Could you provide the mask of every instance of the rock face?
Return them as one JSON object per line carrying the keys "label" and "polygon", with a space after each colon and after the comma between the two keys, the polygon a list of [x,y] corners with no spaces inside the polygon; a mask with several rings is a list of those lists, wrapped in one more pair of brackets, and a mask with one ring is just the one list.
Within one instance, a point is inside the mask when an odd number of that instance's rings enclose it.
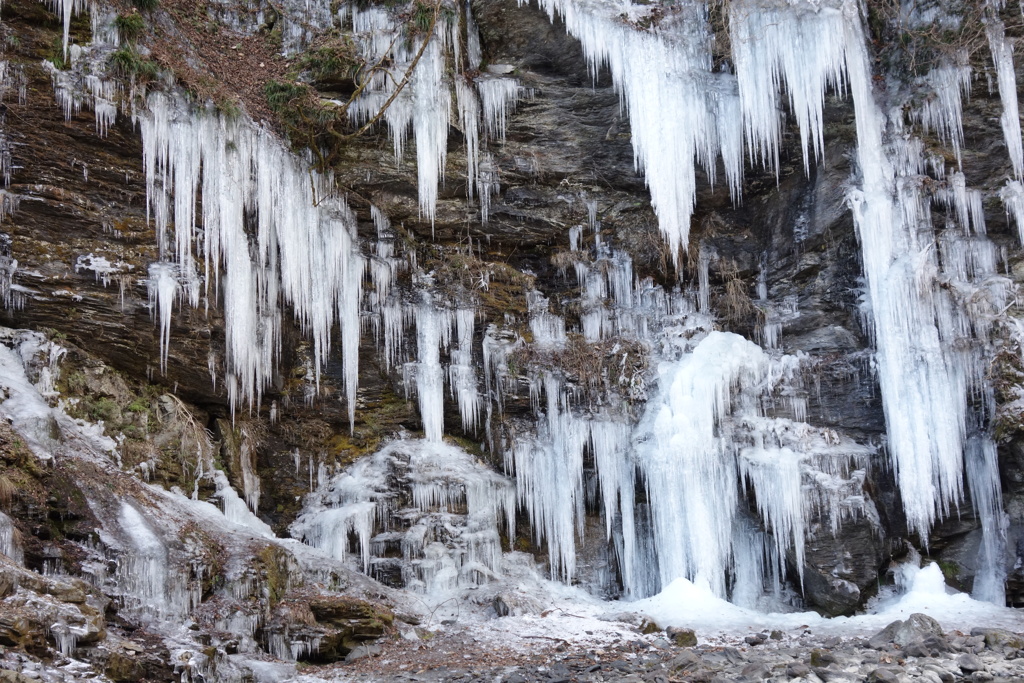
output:
{"label": "rock face", "polygon": [[[799,553],[748,479],[739,482],[741,516],[807,606],[829,615],[852,614],[889,578],[882,568],[925,550],[958,589],[973,589],[983,543],[981,506],[967,494],[933,527],[927,544],[910,531],[885,447],[886,429],[864,304],[860,247],[848,203],[855,120],[849,100],[827,96],[820,158],[805,164],[795,124],[782,127],[779,171],[748,167],[740,201],[701,171],[686,254],[669,254],[635,160],[629,120],[606,68],[593,69],[579,43],[541,9],[509,0],[477,0],[458,10],[460,37],[478,26],[482,63],[458,66],[464,82],[500,75],[516,78],[517,102],[501,109],[508,125],[486,141],[489,207],[482,221],[480,192],[466,175],[472,129],[464,120],[448,127],[444,173],[432,219],[424,214],[416,163],[397,162],[382,129],[350,137],[352,120],[328,110],[354,93],[352,23],[335,26],[330,3],[188,3],[170,0],[139,14],[115,2],[95,15],[99,26],[120,11],[121,45],[108,45],[97,68],[121,63],[114,95],[120,114],[98,135],[95,95],[56,106],[53,69],[70,75],[91,57],[79,47],[102,42],[83,13],[69,24],[75,64],[64,64],[61,23],[36,0],[6,0],[0,29],[4,44],[2,153],[10,157],[1,228],[0,266],[14,270],[12,282],[0,283],[6,327],[32,329],[61,348],[28,379],[69,421],[51,420],[60,455],[45,459],[16,427],[0,426],[0,551],[18,549],[19,565],[0,557],[0,644],[36,654],[91,647],[113,681],[152,675],[171,655],[138,669],[108,629],[142,621],[144,590],[162,561],[179,567],[180,592],[156,600],[204,634],[189,649],[196,672],[228,667],[236,653],[268,652],[281,659],[334,662],[390,630],[391,611],[377,596],[441,579],[482,583],[536,561],[558,575],[552,528],[565,523],[577,568],[566,578],[607,597],[632,591],[621,545],[622,522],[594,435],[577,449],[580,498],[569,507],[582,519],[553,521],[519,494],[502,514],[469,501],[485,470],[516,476],[516,443],[555,441],[561,427],[537,434],[558,410],[589,418],[614,412],[619,424],[636,424],[656,389],[659,347],[622,335],[587,335],[588,325],[613,308],[614,292],[586,292],[581,272],[606,272],[629,260],[629,285],[649,277],[648,291],[676,292],[707,318],[706,328],[680,326],[679,340],[715,330],[735,332],[800,365],[790,385],[761,397],[754,413],[846,450],[842,464],[802,461],[796,491],[807,499]],[[352,211],[353,234],[370,272],[401,260],[387,286],[403,304],[391,318],[368,305],[356,309],[359,386],[350,427],[339,341],[317,375],[310,320],[267,316],[246,333],[255,337],[272,324],[280,324],[264,394],[250,407],[232,406],[225,381],[232,310],[210,272],[195,306],[175,293],[164,360],[149,266],[171,260],[172,238],[159,235],[141,135],[130,112],[146,108],[145,90],[185,89],[219,126],[251,115],[301,149],[314,145]],[[1024,440],[1014,308],[992,325],[989,379],[999,413],[993,418],[1006,526],[1007,603],[1024,605]],[[965,102],[959,155],[1002,271],[1014,287],[1024,276],[1016,229],[997,198],[1012,169],[997,126],[1001,100],[978,81]],[[427,433],[434,407],[449,443],[464,450],[466,466],[438,484],[404,455],[381,469],[381,487],[358,500],[345,497],[344,477],[396,438]],[[472,301],[466,362],[457,362],[459,327],[454,322],[428,339],[421,304],[432,296],[453,311]],[[301,532],[314,500],[317,512],[369,505],[376,511],[362,528],[353,515],[336,522],[332,544]],[[117,445],[83,463],[70,456],[74,419],[94,424]],[[922,656],[945,647],[917,616],[883,636],[884,644],[921,645]],[[542,612],[531,596],[496,589],[476,597],[500,616]],[[184,523],[156,528],[147,511],[180,510],[149,485],[196,500]],[[637,529],[652,531],[652,502],[640,482],[620,496],[635,511]],[[914,87],[933,98],[921,79],[898,81],[899,66],[875,75],[890,99]],[[459,367],[469,368],[480,417],[473,425],[455,389]],[[208,501],[249,531],[242,542],[203,516]],[[951,168],[957,161],[935,131],[917,131],[926,150]],[[436,407],[421,399],[430,343],[438,366]],[[293,533],[332,556],[342,571],[277,539]],[[934,223],[956,223],[956,202],[935,200]],[[241,222],[255,243],[261,230],[253,197]],[[384,295],[384,279],[365,277],[365,296]],[[150,563],[144,571],[118,559],[134,553]],[[274,104],[282,82],[302,93]],[[337,595],[326,575],[362,597]],[[935,197],[948,190],[941,179],[926,178]],[[561,381],[562,398],[552,397],[545,378]],[[878,44],[880,64],[897,49]],[[5,336],[5,350],[28,342]]]}

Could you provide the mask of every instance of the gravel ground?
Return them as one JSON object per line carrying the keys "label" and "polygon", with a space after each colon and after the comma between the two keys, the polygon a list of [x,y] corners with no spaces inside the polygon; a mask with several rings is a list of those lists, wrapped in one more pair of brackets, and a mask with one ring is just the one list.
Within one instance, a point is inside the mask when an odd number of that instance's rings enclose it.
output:
{"label": "gravel ground", "polygon": [[501,681],[507,683],[525,683],[531,681],[642,681],[655,683],[749,681],[876,681],[880,682],[915,681],[946,683],[957,681],[1024,681],[1024,637],[1005,631],[975,629],[975,635],[956,631],[929,638],[929,633],[905,645],[862,638],[823,637],[812,634],[757,633],[746,636],[719,637],[692,647],[680,647],[669,641],[667,633],[622,633],[623,637],[599,644],[536,638],[533,648],[495,646],[489,639],[476,637],[472,628],[447,630],[420,641],[397,639],[381,643],[350,664],[304,669],[302,680],[373,681]]}

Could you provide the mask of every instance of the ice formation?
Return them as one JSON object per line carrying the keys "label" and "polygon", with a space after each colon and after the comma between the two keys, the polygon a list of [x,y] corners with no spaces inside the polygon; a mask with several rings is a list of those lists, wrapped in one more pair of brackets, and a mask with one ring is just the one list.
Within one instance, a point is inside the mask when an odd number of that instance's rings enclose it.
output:
{"label": "ice formation", "polygon": [[[574,0],[540,0],[541,7],[553,18],[556,13],[564,19],[567,31],[580,40],[593,72],[607,65],[629,115],[636,167],[644,172],[658,220],[675,260],[687,244],[696,191],[696,169],[698,162],[714,181],[717,159],[721,155],[731,195],[739,197],[742,177],[744,141],[738,116],[744,100],[733,77],[712,71],[705,7],[689,3],[661,18],[657,31],[636,30],[629,22],[650,21],[649,9],[638,5],[596,7]],[[761,110],[759,122],[775,118],[775,108]],[[763,160],[773,164],[775,149],[755,148],[768,153]]]}
{"label": "ice formation", "polygon": [[[497,175],[493,159],[484,152],[487,138],[504,140],[508,113],[513,109],[522,89],[516,79],[482,75],[472,79],[464,74],[449,75],[444,67],[449,58],[461,65],[459,54],[460,36],[459,22],[443,11],[431,17],[431,33],[410,41],[397,39],[404,27],[384,9],[372,7],[365,10],[353,8],[353,29],[357,36],[362,55],[368,64],[377,65],[392,59],[402,78],[385,78],[383,71],[372,70],[362,95],[350,107],[350,114],[359,126],[382,118],[386,123],[393,141],[396,160],[401,162],[410,132],[415,142],[420,214],[433,223],[437,209],[438,189],[444,177],[449,125],[457,125],[464,134],[467,151],[467,195],[479,197],[483,222],[487,222],[490,196],[496,191]],[[479,63],[479,37],[468,19],[470,69]]]}
{"label": "ice formation", "polygon": [[[410,589],[437,595],[462,587],[478,585],[501,574],[502,557],[500,535],[513,536],[515,525],[516,500],[513,482],[475,461],[471,455],[456,447],[424,440],[399,439],[327,480],[312,496],[291,529],[293,534],[338,560],[357,559],[365,571],[376,575],[397,574],[400,583]],[[374,535],[374,523],[379,522],[384,530]]]}
{"label": "ice formation", "polygon": [[[307,163],[291,154],[277,138],[244,119],[230,120],[212,112],[196,113],[168,95],[151,94],[142,122],[149,211],[156,223],[161,250],[170,265],[156,264],[151,269],[151,290],[156,292],[162,328],[161,356],[166,359],[167,334],[173,277],[190,306],[198,306],[201,297],[222,297],[226,331],[226,383],[232,408],[243,402],[254,408],[259,402],[279,354],[282,303],[287,303],[314,345],[314,374],[317,381],[330,348],[332,326],[340,325],[346,401],[350,422],[354,417],[358,373],[359,311],[365,262],[355,238],[355,218],[343,200],[333,195],[331,177],[309,172]],[[257,233],[250,237],[245,228],[246,213],[255,212]],[[203,197],[200,227],[196,208],[199,193]],[[167,235],[173,220],[173,244]],[[201,267],[193,253],[202,253]]]}
{"label": "ice formation", "polygon": [[1016,77],[1014,67],[1012,42],[1005,36],[1005,27],[1001,21],[992,20],[988,23],[987,34],[996,70],[998,87],[1003,107],[1003,112],[1000,119],[1005,141],[1016,181],[1024,180],[1024,148],[1019,117],[1019,108]]}
{"label": "ice formation", "polygon": [[0,554],[4,555],[17,564],[22,564],[24,560],[23,553],[19,540],[19,536],[13,520],[0,510]]}

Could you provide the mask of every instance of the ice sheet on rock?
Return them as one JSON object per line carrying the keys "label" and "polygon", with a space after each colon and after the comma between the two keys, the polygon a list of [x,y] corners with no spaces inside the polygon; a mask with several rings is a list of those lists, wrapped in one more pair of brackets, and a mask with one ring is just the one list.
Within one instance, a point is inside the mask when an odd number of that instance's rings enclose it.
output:
{"label": "ice sheet on rock", "polygon": [[551,313],[549,307],[549,300],[536,290],[529,290],[527,294],[527,307],[530,314],[530,327],[533,337],[532,343],[535,348],[546,350],[556,350],[564,347],[567,340],[565,322],[562,317]]}
{"label": "ice sheet on rock", "polygon": [[57,397],[54,387],[60,359],[66,351],[48,340],[40,333],[0,328],[0,412],[24,440],[38,458],[47,459],[67,453],[75,456],[105,461],[116,446],[116,442],[103,434],[102,424],[93,424],[71,418],[59,407],[51,407],[50,402]]}
{"label": "ice sheet on rock", "polygon": [[17,564],[23,564],[24,560],[23,550],[19,538],[19,534],[11,518],[0,510],[0,553],[6,556]]}
{"label": "ice sheet on rock", "polygon": [[125,611],[137,619],[144,621],[154,619],[182,618],[199,603],[200,598],[188,584],[187,578],[170,562],[166,546],[147,521],[133,505],[126,501],[122,505],[117,521],[120,531],[125,535],[130,548],[119,557],[117,573],[126,598]]}
{"label": "ice sheet on rock", "polygon": [[[467,452],[452,446],[423,440],[401,439],[362,459],[328,481],[309,500],[291,528],[293,535],[342,562],[351,556],[353,539],[363,572],[369,572],[384,560],[377,554],[394,546],[401,552],[401,576],[406,588],[423,593],[439,594],[459,587],[476,586],[501,574],[501,551],[499,526],[504,520],[506,534],[514,530],[516,500],[514,487],[509,480],[477,462]],[[407,509],[396,509],[397,496],[404,491],[412,503]],[[375,529],[388,529],[397,514],[403,521],[396,531],[375,534]]]}
{"label": "ice sheet on rock", "polygon": [[252,529],[254,533],[270,537],[274,536],[270,527],[253,513],[248,505],[231,486],[225,474],[220,470],[215,470],[212,474],[217,491],[217,495],[220,499],[224,516],[231,522]]}
{"label": "ice sheet on rock", "polygon": [[118,276],[125,274],[134,269],[134,265],[118,260],[113,263],[106,257],[91,253],[78,256],[75,263],[75,272],[92,271],[97,281],[101,282],[105,288],[112,280],[119,279]]}

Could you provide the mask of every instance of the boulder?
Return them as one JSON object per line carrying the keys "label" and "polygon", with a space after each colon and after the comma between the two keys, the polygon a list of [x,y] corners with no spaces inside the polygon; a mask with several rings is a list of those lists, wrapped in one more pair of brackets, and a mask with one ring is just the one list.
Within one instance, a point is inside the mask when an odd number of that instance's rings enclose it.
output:
{"label": "boulder", "polygon": [[[905,621],[894,621],[873,636],[868,641],[868,647],[875,649],[884,649],[893,644],[902,648],[916,641],[922,641],[929,636],[945,639],[940,625],[935,619],[920,613],[914,613]],[[948,643],[944,646],[948,649]]]}
{"label": "boulder", "polygon": [[697,637],[694,629],[670,627],[666,631],[667,637],[679,647],[695,647],[697,644]]}
{"label": "boulder", "polygon": [[974,628],[971,632],[971,636],[980,636],[984,638],[984,644],[990,648],[1003,647],[1010,647],[1016,649],[1024,649],[1024,636],[1004,629],[992,628]]}
{"label": "boulder", "polygon": [[540,614],[543,610],[542,606],[539,602],[528,596],[522,593],[514,591],[508,591],[499,594],[494,597],[492,601],[492,606],[495,612],[498,617],[521,616],[535,614]]}

